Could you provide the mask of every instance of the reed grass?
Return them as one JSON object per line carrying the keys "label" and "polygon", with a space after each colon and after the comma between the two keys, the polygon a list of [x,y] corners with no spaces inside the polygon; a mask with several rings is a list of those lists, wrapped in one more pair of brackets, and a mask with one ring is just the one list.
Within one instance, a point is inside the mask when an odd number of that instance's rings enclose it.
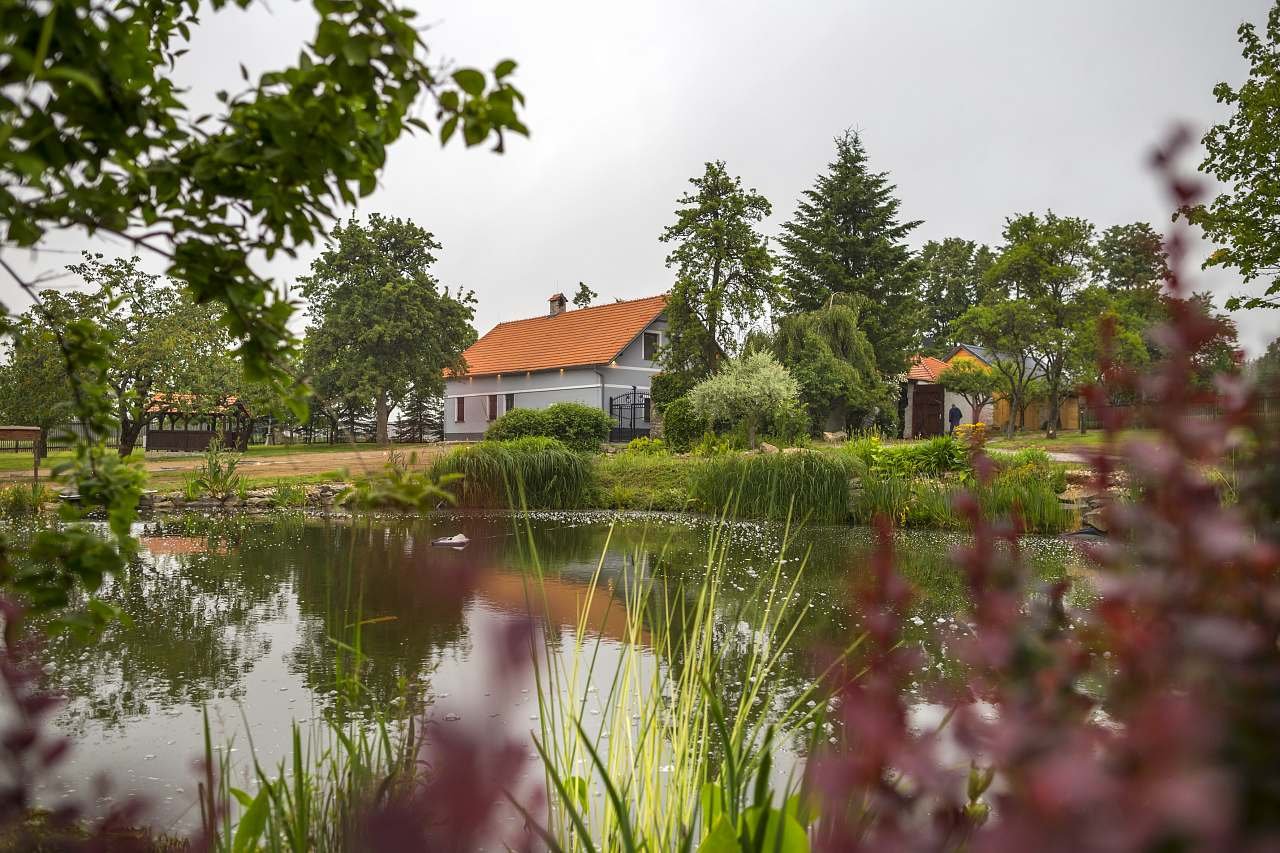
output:
{"label": "reed grass", "polygon": [[[750,613],[726,614],[721,592],[725,581],[727,542],[723,526],[710,539],[704,576],[692,589],[670,583],[658,565],[644,560],[642,544],[616,592],[626,616],[626,638],[618,645],[593,635],[585,607],[569,641],[534,651],[540,730],[535,744],[543,760],[550,800],[542,831],[551,849],[567,851],[748,850],[808,850],[805,829],[810,818],[800,783],[793,775],[781,787],[772,780],[775,745],[821,730],[829,693],[820,676],[795,695],[784,697],[778,688],[781,662],[808,608],[796,594],[805,567],[786,562],[786,539],[772,572],[760,581]],[[601,588],[602,558],[585,594],[588,599]],[[736,700],[724,700],[722,690],[728,681],[742,686]],[[593,695],[603,704],[602,716],[592,713]],[[536,598],[542,588],[535,577],[528,590]],[[725,624],[738,626],[737,632],[723,632]],[[604,796],[589,795],[595,786]]]}
{"label": "reed grass", "polygon": [[528,437],[507,441],[486,441],[458,449],[436,460],[431,467],[431,477],[442,483],[452,474],[457,480],[448,487],[456,497],[459,506],[478,508],[570,509],[585,506],[592,491],[592,471],[590,462],[555,439]]}
{"label": "reed grass", "polygon": [[848,518],[850,467],[831,454],[807,452],[749,455],[737,454],[710,459],[691,471],[690,490],[694,503],[706,512],[718,512],[727,507],[729,516],[782,520],[792,517],[814,523],[837,523]]}

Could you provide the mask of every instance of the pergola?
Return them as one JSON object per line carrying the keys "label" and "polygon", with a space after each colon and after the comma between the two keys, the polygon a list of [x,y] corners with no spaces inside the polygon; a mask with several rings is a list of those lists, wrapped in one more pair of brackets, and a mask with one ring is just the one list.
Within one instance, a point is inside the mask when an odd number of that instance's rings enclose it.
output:
{"label": "pergola", "polygon": [[224,446],[243,450],[247,447],[253,423],[252,415],[244,404],[233,395],[214,401],[195,394],[170,394],[156,394],[147,408],[148,424],[146,443],[146,450],[201,452],[207,448],[215,435],[221,437]]}

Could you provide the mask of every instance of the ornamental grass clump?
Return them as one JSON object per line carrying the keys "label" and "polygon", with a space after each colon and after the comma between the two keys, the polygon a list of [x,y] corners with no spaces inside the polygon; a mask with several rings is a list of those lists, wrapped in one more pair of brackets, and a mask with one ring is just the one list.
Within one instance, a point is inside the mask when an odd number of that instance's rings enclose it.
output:
{"label": "ornamental grass clump", "polygon": [[849,469],[837,459],[820,452],[803,451],[771,454],[731,454],[708,459],[690,474],[690,489],[694,502],[704,511],[713,513],[726,512],[732,517],[783,519],[791,517],[811,523],[836,523],[847,519],[849,511]]}
{"label": "ornamental grass clump", "polygon": [[434,461],[429,475],[438,482],[450,481],[446,487],[459,506],[473,508],[571,509],[583,506],[594,488],[591,462],[553,438],[528,437],[509,441],[486,441],[458,449]]}

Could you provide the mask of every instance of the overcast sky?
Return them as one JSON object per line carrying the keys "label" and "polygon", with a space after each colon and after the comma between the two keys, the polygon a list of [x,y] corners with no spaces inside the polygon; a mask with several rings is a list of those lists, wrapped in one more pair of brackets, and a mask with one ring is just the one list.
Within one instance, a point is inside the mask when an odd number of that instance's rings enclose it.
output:
{"label": "overcast sky", "polygon": [[[796,198],[832,158],[832,138],[846,126],[860,130],[874,168],[887,171],[897,185],[904,218],[924,220],[912,242],[956,236],[996,243],[1008,214],[1051,209],[1105,226],[1142,219],[1167,229],[1168,207],[1143,158],[1176,120],[1202,130],[1225,114],[1211,94],[1214,83],[1244,78],[1235,30],[1242,20],[1263,21],[1268,0],[1075,0],[1069,3],[1016,0],[875,0],[765,2],[686,0],[629,3],[462,0],[418,4],[436,59],[488,68],[507,56],[520,62],[515,82],[526,93],[530,139],[513,140],[504,156],[454,144],[442,152],[435,139],[421,136],[396,143],[380,187],[358,210],[407,216],[434,233],[444,246],[436,271],[444,284],[474,289],[479,299],[476,324],[481,334],[499,321],[542,313],[547,295],[585,280],[606,299],[651,296],[671,285],[658,233],[672,220],[675,200],[706,160],[718,158],[774,204],[771,234],[792,214]],[[238,86],[238,61],[255,73],[289,63],[314,24],[309,4],[274,0],[249,10],[209,13],[178,76],[202,106],[218,88]],[[1254,356],[1280,331],[1280,311],[1236,315],[1245,348]],[[1223,295],[1242,289],[1236,275],[1204,272],[1197,284]],[[288,281],[305,270],[315,251],[293,264],[277,262],[266,270]],[[23,256],[24,268],[47,270],[67,263],[67,255]],[[81,245],[63,236],[51,244],[65,252]],[[22,306],[8,281],[0,299]]]}

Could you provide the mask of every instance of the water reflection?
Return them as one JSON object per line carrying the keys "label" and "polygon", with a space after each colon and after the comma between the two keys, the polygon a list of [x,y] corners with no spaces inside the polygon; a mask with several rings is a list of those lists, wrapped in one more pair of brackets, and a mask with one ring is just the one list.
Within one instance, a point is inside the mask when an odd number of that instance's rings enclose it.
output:
{"label": "water reflection", "polygon": [[[608,515],[548,513],[522,522],[506,514],[451,514],[428,518],[361,517],[321,520],[300,515],[269,518],[191,519],[148,523],[140,531],[144,549],[130,569],[104,592],[129,618],[90,644],[64,634],[51,642],[47,669],[51,686],[70,698],[58,721],[81,741],[68,780],[105,767],[122,776],[127,790],[148,792],[169,821],[183,819],[192,761],[200,752],[200,708],[208,705],[215,719],[215,738],[241,737],[247,717],[257,749],[270,763],[284,750],[290,720],[311,718],[330,709],[340,674],[358,664],[364,704],[382,709],[406,694],[436,701],[436,709],[484,707],[485,684],[477,669],[498,624],[526,611],[532,567],[542,566],[546,580],[534,598],[550,633],[574,625],[585,607],[589,628],[614,642],[625,642],[625,605],[621,602],[639,574],[656,582],[648,606],[650,619],[680,612],[679,597],[693,594],[704,572],[716,525],[709,519],[655,515],[629,516],[613,526]],[[736,523],[726,533],[726,588],[717,613],[716,638],[730,650],[762,605],[756,591],[767,582],[781,556],[784,579],[806,564],[797,599],[806,607],[786,661],[780,693],[797,692],[812,678],[814,649],[842,647],[857,629],[857,616],[849,606],[853,588],[863,580],[868,531],[841,527],[800,531],[780,556],[783,529],[770,524]],[[900,569],[921,592],[911,623],[933,669],[945,673],[950,665],[944,648],[926,639],[930,625],[953,618],[963,599],[963,581],[946,556],[959,537],[913,532],[901,537]],[[1055,578],[1070,569],[1070,548],[1051,539],[1028,543],[1038,574]],[[433,537],[465,532],[473,544],[461,551],[431,547]],[[734,702],[741,687],[727,677],[725,699]],[[599,565],[600,583],[591,596],[587,587]]]}

